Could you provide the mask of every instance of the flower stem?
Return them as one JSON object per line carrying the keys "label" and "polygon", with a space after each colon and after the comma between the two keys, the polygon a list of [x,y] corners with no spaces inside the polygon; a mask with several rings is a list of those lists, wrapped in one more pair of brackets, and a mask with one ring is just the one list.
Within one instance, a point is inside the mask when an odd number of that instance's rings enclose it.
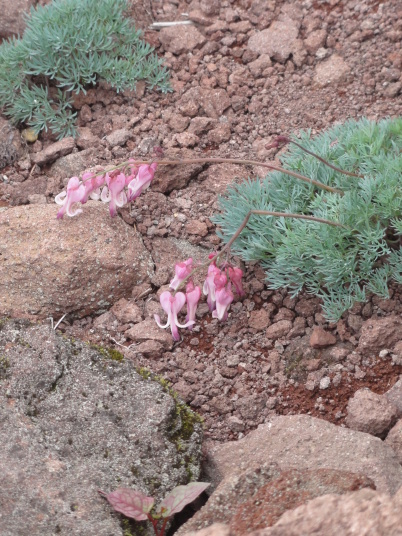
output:
{"label": "flower stem", "polygon": [[[312,179],[293,171],[271,164],[254,160],[227,158],[191,158],[193,159],[171,160],[150,160],[136,161],[135,164],[140,165],[155,163],[155,162],[159,165],[179,165],[201,163],[227,163],[247,165],[254,165],[268,168],[269,169],[281,172],[307,183],[312,184],[317,187],[332,193],[336,193],[342,196],[343,192],[342,191],[324,184],[316,180]],[[98,173],[94,172],[96,177],[103,175],[108,171],[112,171],[123,168],[129,164],[128,162],[124,162]]]}
{"label": "flower stem", "polygon": [[348,176],[360,178],[364,178],[362,175],[347,171],[344,170],[335,166],[313,152],[307,149],[298,143],[290,139],[289,138],[289,143],[291,143],[295,145],[305,152],[309,154],[317,159],[327,166],[336,171]]}
{"label": "flower stem", "polygon": [[323,219],[312,216],[303,215],[294,213],[287,213],[270,211],[260,210],[250,210],[245,217],[242,223],[228,242],[217,255],[210,260],[211,263],[217,258],[224,252],[228,250],[234,242],[239,236],[246,226],[252,214],[265,215],[279,217],[285,217],[299,219],[304,219],[315,222],[324,223],[331,226],[340,227],[347,229],[347,227],[342,224],[328,220]]}
{"label": "flower stem", "polygon": [[250,210],[239,227],[228,242],[217,254],[195,268],[191,272],[181,283],[175,291],[174,295],[191,278],[196,271],[209,265],[220,257],[224,252],[229,250],[232,245],[247,225],[250,218],[253,214],[260,215],[264,215],[278,217],[285,217],[299,219],[304,219],[310,221],[321,223],[336,227],[341,227],[345,229],[349,229],[345,225],[325,219],[312,216],[298,214],[296,213],[287,213],[262,210]]}

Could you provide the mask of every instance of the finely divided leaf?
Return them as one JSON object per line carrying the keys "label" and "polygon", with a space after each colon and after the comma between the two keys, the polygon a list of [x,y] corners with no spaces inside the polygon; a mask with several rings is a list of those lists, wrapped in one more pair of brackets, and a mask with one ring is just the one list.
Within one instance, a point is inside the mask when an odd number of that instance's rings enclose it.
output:
{"label": "finely divided leaf", "polygon": [[119,488],[108,494],[101,492],[100,493],[108,500],[115,510],[123,514],[128,517],[133,518],[138,521],[148,520],[147,514],[152,508],[154,501],[153,497],[149,497],[137,490],[126,488]]}
{"label": "finely divided leaf", "polygon": [[187,485],[174,488],[170,494],[166,496],[157,509],[157,514],[164,518],[170,517],[179,512],[188,504],[195,500],[211,483],[197,482],[192,482]]}

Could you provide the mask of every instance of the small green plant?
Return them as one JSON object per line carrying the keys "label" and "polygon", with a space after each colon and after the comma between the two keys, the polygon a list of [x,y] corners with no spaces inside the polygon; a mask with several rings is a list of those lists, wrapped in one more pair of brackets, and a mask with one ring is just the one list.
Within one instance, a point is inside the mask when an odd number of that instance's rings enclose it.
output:
{"label": "small green plant", "polygon": [[0,45],[0,105],[15,124],[24,122],[37,133],[50,128],[60,139],[66,136],[75,135],[75,113],[72,108],[72,93],[85,92],[87,87],[95,84],[101,77],[118,92],[127,89],[134,89],[137,81],[142,79],[146,80],[150,88],[157,88],[165,92],[169,90],[168,74],[150,45],[140,38],[141,32],[135,28],[125,13],[127,9],[127,0],[54,0],[49,6],[32,8],[23,37],[10,39]]}
{"label": "small green plant", "polygon": [[[324,312],[329,321],[336,321],[356,302],[364,302],[370,292],[385,299],[389,297],[388,283],[390,279],[402,284],[402,254],[400,249],[402,230],[402,117],[375,122],[364,118],[359,121],[350,120],[334,127],[312,139],[310,130],[301,134],[301,140],[282,138],[279,142],[291,142],[291,147],[282,157],[283,167],[292,172],[315,179],[317,183],[295,180],[283,171],[273,171],[263,180],[249,180],[230,188],[226,197],[220,198],[221,214],[215,217],[225,242],[232,243],[232,252],[239,254],[245,261],[258,260],[265,269],[269,288],[274,289],[286,286],[295,297],[303,288],[322,299]],[[267,217],[266,211],[291,214],[294,217]],[[306,220],[310,217],[328,220],[326,224]],[[327,163],[349,171],[342,172]]]}
{"label": "small green plant", "polygon": [[[99,493],[108,500],[115,510],[130,518],[140,521],[149,520],[152,524],[156,536],[164,536],[166,526],[169,520],[174,514],[178,513],[188,504],[194,501],[210,484],[201,482],[192,482],[184,486],[178,486],[171,491],[154,511],[154,498],[147,496],[140,491],[128,488],[120,488],[108,494],[100,490]],[[158,523],[160,519],[162,524],[158,530]]]}

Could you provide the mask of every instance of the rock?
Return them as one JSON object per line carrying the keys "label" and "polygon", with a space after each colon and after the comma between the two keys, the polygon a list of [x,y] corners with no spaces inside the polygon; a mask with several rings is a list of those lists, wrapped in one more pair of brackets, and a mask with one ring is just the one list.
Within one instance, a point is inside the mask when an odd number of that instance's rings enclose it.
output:
{"label": "rock", "polygon": [[270,528],[250,533],[249,536],[307,536],[397,536],[401,535],[402,513],[402,489],[393,498],[369,489],[364,489],[341,496],[332,494],[319,497],[296,509],[286,512],[274,526]]}
{"label": "rock", "polygon": [[155,341],[160,344],[161,344],[165,351],[173,348],[174,342],[170,331],[159,328],[154,319],[149,318],[137,324],[125,332],[126,337],[136,342],[142,342],[150,340]]}
{"label": "rock", "polygon": [[175,141],[175,145],[177,145],[180,147],[190,148],[193,147],[199,143],[199,139],[196,135],[189,132],[181,132],[183,133],[176,134],[174,135],[173,140]]}
{"label": "rock", "polygon": [[186,225],[186,232],[191,235],[199,236],[204,237],[208,234],[208,228],[206,223],[198,220],[190,220]]}
{"label": "rock", "polygon": [[251,50],[260,54],[267,54],[271,58],[279,62],[284,63],[293,52],[299,31],[297,26],[293,20],[289,18],[285,18],[285,20],[273,22],[269,28],[256,33],[249,39],[247,47]]}
{"label": "rock", "polygon": [[368,433],[372,435],[384,438],[389,430],[396,422],[398,413],[397,409],[385,396],[376,394],[368,389],[359,389],[348,402],[347,409],[346,425],[352,429]]}
{"label": "rock", "polygon": [[391,348],[402,339],[402,318],[396,315],[393,315],[381,318],[372,318],[364,322],[361,329],[361,333],[357,350],[362,354],[366,356],[373,356],[385,348]]}
{"label": "rock", "polygon": [[270,57],[268,54],[261,54],[257,59],[253,61],[248,64],[248,67],[250,71],[255,78],[259,78],[262,74],[264,70],[271,66],[272,64]]}
{"label": "rock", "polygon": [[12,184],[4,184],[0,185],[0,193],[8,195],[10,200],[10,204],[14,206],[28,203],[31,196],[36,195],[42,196],[46,193],[47,187],[47,180],[45,176],[37,176],[21,182],[15,182]]}
{"label": "rock", "polygon": [[[159,500],[176,485],[187,482],[189,471],[197,481],[200,470],[201,427],[184,405],[179,406],[161,385],[139,375],[130,360],[117,361],[108,357],[105,349],[101,352],[80,341],[72,341],[60,336],[47,325],[29,325],[25,322],[3,322],[0,332],[0,355],[7,356],[7,366],[2,372],[2,388],[0,392],[0,438],[2,449],[0,463],[1,499],[0,534],[28,534],[44,536],[82,534],[124,536],[120,516],[114,515],[110,505],[99,496],[98,489],[109,492],[119,487],[135,487]],[[151,529],[139,525],[133,534],[151,535]],[[186,424],[179,415],[186,415]]]}
{"label": "rock", "polygon": [[229,526],[221,523],[214,523],[214,524],[199,531],[186,532],[183,536],[232,536]]}
{"label": "rock", "polygon": [[243,166],[224,163],[220,164],[213,164],[207,167],[208,168],[199,175],[199,180],[202,180],[202,188],[207,190],[215,194],[224,194],[228,186],[233,185],[236,179],[241,179],[244,175],[244,170]]}
{"label": "rock", "polygon": [[310,340],[310,346],[313,348],[322,348],[330,346],[336,343],[336,337],[332,333],[325,331],[321,326],[315,326],[311,335]]}
{"label": "rock", "polygon": [[[24,150],[21,143],[21,139],[19,131],[8,121],[0,117],[0,170],[16,161],[23,156]],[[1,0],[0,1],[1,6]]]}
{"label": "rock", "polygon": [[159,40],[164,47],[166,51],[170,52],[176,55],[184,54],[188,52],[191,52],[195,49],[200,47],[205,44],[206,40],[205,38],[194,25],[177,25],[174,26],[162,28],[159,34]]}
{"label": "rock", "polygon": [[350,72],[350,68],[340,55],[333,54],[329,59],[317,65],[314,78],[314,83],[320,87],[324,87],[328,85],[335,85],[345,81]]}
{"label": "rock", "polygon": [[0,265],[0,315],[34,318],[60,317],[67,312],[82,316],[103,312],[121,297],[129,295],[135,285],[149,280],[153,267],[150,255],[144,247],[138,233],[119,218],[112,219],[106,206],[101,202],[91,201],[85,205],[82,215],[72,218],[56,219],[57,205],[31,205],[7,208],[0,215],[0,252],[2,261]]}
{"label": "rock", "polygon": [[94,158],[94,148],[98,145],[96,144],[85,150],[65,156],[60,158],[51,166],[50,173],[61,178],[69,178],[73,176],[80,176],[84,171],[92,166]]}
{"label": "rock", "polygon": [[402,420],[399,420],[395,425],[390,431],[387,436],[385,440],[385,444],[389,446],[395,453],[398,459],[400,464],[402,464]]}
{"label": "rock", "polygon": [[95,148],[99,146],[101,140],[96,136],[92,132],[90,128],[86,127],[78,127],[77,130],[78,136],[76,140],[77,148],[84,149]]}
{"label": "rock", "polygon": [[31,155],[31,158],[34,163],[40,166],[44,164],[52,162],[61,157],[67,155],[72,152],[75,147],[75,141],[73,137],[68,137],[63,139],[52,144],[45,149]]}
{"label": "rock", "polygon": [[37,4],[35,0],[14,0],[12,3],[7,0],[0,0],[0,13],[2,14],[0,20],[0,40],[14,36],[22,35],[25,29],[26,25],[24,18],[25,15],[29,14],[31,7]]}
{"label": "rock", "polygon": [[221,123],[215,128],[209,132],[207,137],[209,142],[213,144],[220,145],[225,142],[229,141],[231,137],[231,127],[229,123]]}
{"label": "rock", "polygon": [[200,3],[200,9],[207,15],[215,15],[219,14],[221,1],[217,0],[201,0]]}
{"label": "rock", "polygon": [[264,308],[259,310],[250,312],[250,316],[248,320],[248,326],[259,331],[267,328],[270,324],[270,320],[268,312]]}
{"label": "rock", "polygon": [[142,312],[139,306],[135,303],[122,298],[112,306],[111,310],[112,314],[123,324],[132,323],[137,323],[143,321]]}
{"label": "rock", "polygon": [[109,144],[111,147],[118,146],[123,146],[129,140],[131,136],[131,132],[128,130],[123,128],[114,131],[107,135],[105,139]]}
{"label": "rock", "polygon": [[242,536],[253,530],[262,529],[272,526],[287,510],[291,510],[317,497],[331,493],[341,495],[348,492],[366,488],[375,489],[373,482],[367,477],[343,471],[337,471],[330,469],[304,470],[291,469],[282,472],[280,476],[259,488],[255,494],[237,507],[235,514],[228,522],[233,536]]}
{"label": "rock", "polygon": [[375,488],[373,482],[367,477],[348,472],[329,469],[305,470],[291,469],[281,471],[276,463],[264,465],[244,471],[240,474],[230,475],[224,479],[205,505],[176,533],[180,536],[188,531],[195,531],[212,524],[216,521],[230,525],[230,536],[242,536],[249,533],[253,530],[273,525],[286,510],[294,508],[314,498],[327,493],[346,493],[350,491],[367,487]]}
{"label": "rock", "polygon": [[281,320],[268,327],[265,334],[266,338],[276,340],[287,335],[292,328],[292,321],[288,320]]}
{"label": "rock", "polygon": [[398,418],[402,417],[402,376],[399,379],[390,390],[383,394],[389,401],[392,404],[397,408],[397,414]]}
{"label": "rock", "polygon": [[315,54],[319,48],[323,47],[325,44],[327,36],[327,31],[323,29],[319,29],[310,33],[304,41],[304,45],[307,51],[311,54]]}
{"label": "rock", "polygon": [[[204,166],[203,164],[199,163],[197,164],[193,164],[174,166],[164,166],[162,172],[157,171],[152,182],[152,190],[166,194],[175,189],[182,189],[203,170]],[[194,157],[193,153],[188,150],[183,150],[170,151],[165,157],[166,159],[185,158],[189,158]]]}
{"label": "rock", "polygon": [[222,88],[216,88],[212,89],[204,88],[200,88],[200,105],[204,110],[207,116],[211,118],[218,119],[223,113],[231,104],[229,96],[226,90]]}
{"label": "rock", "polygon": [[236,443],[229,443],[218,446],[209,452],[205,467],[205,476],[212,482],[211,491],[225,478],[232,474],[239,474],[250,466],[250,460],[255,465],[261,466],[265,463],[277,462],[281,469],[295,468],[300,469],[312,469],[325,468],[352,472],[365,475],[373,480],[379,491],[394,494],[402,484],[402,469],[392,451],[379,439],[370,435],[334,425],[323,420],[304,415],[275,417],[270,424],[261,425],[254,431]]}

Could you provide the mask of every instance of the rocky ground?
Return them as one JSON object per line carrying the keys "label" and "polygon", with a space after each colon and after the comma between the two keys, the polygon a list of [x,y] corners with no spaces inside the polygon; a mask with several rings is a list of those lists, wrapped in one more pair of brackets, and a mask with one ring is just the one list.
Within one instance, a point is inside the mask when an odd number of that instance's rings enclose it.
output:
{"label": "rocky ground", "polygon": [[[347,534],[341,527],[351,510],[362,525],[367,507],[379,518],[388,511],[395,533],[400,529],[400,492],[392,499],[364,487],[392,494],[401,486],[402,384],[396,383],[402,371],[402,287],[391,284],[389,300],[372,297],[367,303],[353,307],[337,324],[326,323],[319,301],[304,293],[292,299],[285,290],[270,291],[262,269],[255,263],[240,264],[245,272],[246,298],[233,304],[227,323],[212,319],[204,302],[199,308],[198,322],[192,331],[182,330],[183,340],[175,344],[169,334],[156,328],[152,315],[161,312],[159,296],[173,276],[174,264],[191,256],[200,261],[221,244],[211,218],[218,209],[217,197],[234,181],[265,176],[264,167],[221,163],[159,168],[151,188],[110,222],[107,206],[91,204],[78,219],[57,221],[54,199],[70,178],[96,165],[105,165],[132,157],[150,159],[162,154],[165,158],[226,157],[279,161],[280,153],[265,148],[275,136],[311,129],[312,135],[340,121],[365,116],[374,119],[402,114],[402,12],[399,0],[329,1],[236,0],[131,1],[131,14],[171,71],[173,92],[164,95],[146,90],[141,81],[135,91],[118,94],[102,83],[75,99],[80,137],[59,142],[47,132],[31,144],[6,120],[0,117],[0,315],[50,323],[66,316],[57,329],[68,336],[117,349],[137,367],[144,367],[167,379],[183,399],[204,419],[206,478],[223,487],[187,529],[196,530],[217,520],[215,506],[240,492],[254,503],[256,489],[272,508],[257,529],[276,522],[284,511],[314,500],[280,520],[283,526],[263,534],[299,534],[300,522],[330,523],[323,534]],[[37,2],[22,0],[12,5],[0,0],[0,38],[23,30],[21,13]],[[260,451],[265,454],[258,463],[269,466],[237,475],[238,480],[226,480],[227,458],[247,457],[239,471]],[[9,339],[4,335],[4,352],[12,351],[17,368],[25,347],[12,326]],[[190,20],[193,24],[152,30],[152,22]],[[236,535],[235,523],[203,535]],[[273,502],[278,490],[290,489],[285,506]],[[358,495],[320,499],[322,493],[344,493],[359,489]],[[42,363],[42,348],[32,359],[32,371]],[[48,382],[60,381],[57,362]],[[18,391],[24,404],[25,389],[17,374]],[[247,512],[233,511],[240,523],[247,521]],[[283,444],[289,445],[289,458],[283,459]],[[243,438],[236,448],[224,443]],[[76,374],[73,368],[63,381],[67,383]],[[70,445],[67,432],[57,439]],[[39,436],[36,450],[42,457],[42,442]],[[0,361],[0,380],[6,362]],[[218,518],[228,524],[232,521],[219,514]],[[316,512],[328,512],[323,520]],[[262,521],[261,511],[253,520]]]}
{"label": "rocky ground", "polygon": [[[3,122],[3,137],[7,133],[8,152],[4,144],[0,194],[2,205],[50,204],[71,175],[78,174],[94,165],[121,161],[129,157],[153,158],[155,146],[161,148],[165,157],[232,157],[271,160],[278,155],[265,147],[274,136],[309,128],[315,133],[340,121],[365,116],[374,119],[402,114],[402,55],[399,45],[402,35],[400,6],[396,0],[383,4],[376,1],[285,2],[196,0],[192,2],[132,2],[132,13],[171,71],[173,92],[165,95],[147,91],[140,82],[135,92],[118,95],[102,84],[75,99],[80,137],[56,143],[50,134],[43,134],[33,145],[19,139],[19,135]],[[336,324],[327,324],[317,300],[305,294],[291,300],[286,291],[270,291],[260,266],[250,263],[244,266],[247,298],[232,305],[229,321],[223,324],[211,319],[205,306],[200,307],[199,322],[193,331],[183,332],[183,340],[175,345],[162,341],[149,320],[160,309],[158,296],[172,276],[174,263],[193,255],[199,261],[220,244],[211,217],[217,211],[217,198],[232,181],[265,175],[264,168],[226,164],[196,165],[158,170],[152,189],[120,214],[126,225],[136,227],[157,268],[150,282],[138,287],[98,315],[85,315],[85,307],[65,318],[58,328],[69,335],[118,347],[127,357],[170,380],[175,390],[205,419],[205,435],[210,441],[236,440],[276,414],[308,413],[340,424],[344,421],[347,402],[356,390],[365,386],[380,394],[393,386],[402,370],[402,348],[399,344],[401,287],[391,287],[389,300],[371,299],[367,304],[355,307]],[[191,20],[194,24],[154,30],[148,28],[153,21]]]}

